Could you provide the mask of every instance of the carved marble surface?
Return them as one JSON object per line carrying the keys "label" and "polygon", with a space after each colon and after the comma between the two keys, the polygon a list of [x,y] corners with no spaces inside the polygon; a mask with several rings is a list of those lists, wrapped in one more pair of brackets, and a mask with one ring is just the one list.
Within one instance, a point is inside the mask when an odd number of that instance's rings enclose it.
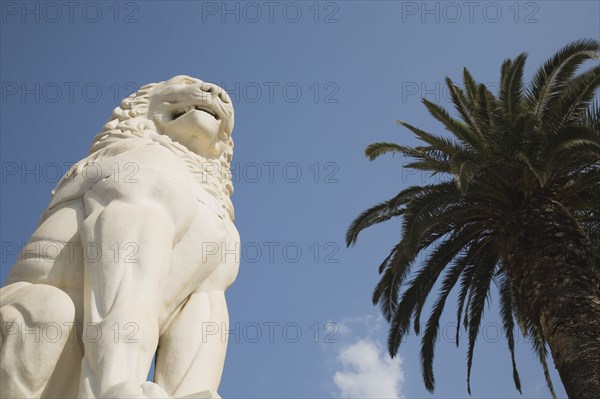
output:
{"label": "carved marble surface", "polygon": [[[232,134],[234,119],[232,101],[220,87],[186,76],[177,76],[164,82],[146,85],[123,101],[93,142],[88,156],[72,167],[57,185],[38,226],[12,268],[6,284],[0,291],[1,345],[0,396],[28,398],[49,397],[117,397],[121,398],[216,397],[224,363],[227,343],[228,315],[224,291],[234,282],[239,266],[239,235],[233,223],[234,215],[230,197],[233,191],[229,169],[233,148]],[[154,382],[145,381],[155,352],[156,364]]]}

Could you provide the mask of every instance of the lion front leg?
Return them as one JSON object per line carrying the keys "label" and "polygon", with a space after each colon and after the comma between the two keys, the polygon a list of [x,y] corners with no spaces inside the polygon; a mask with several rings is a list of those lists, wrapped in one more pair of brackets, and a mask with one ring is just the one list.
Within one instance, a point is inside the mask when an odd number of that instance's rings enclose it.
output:
{"label": "lion front leg", "polygon": [[229,318],[225,298],[223,291],[212,291],[206,292],[200,291],[191,295],[182,307],[178,314],[166,331],[161,335],[160,340],[155,373],[155,382],[166,389],[169,394],[176,398],[191,397],[219,398],[217,391],[220,381],[224,364],[227,346],[227,334]]}
{"label": "lion front leg", "polygon": [[[168,272],[174,234],[174,226],[168,213],[160,203],[140,198],[136,200],[112,200],[104,208],[96,201],[87,199],[86,206],[89,215],[83,223],[81,237],[84,248],[94,248],[95,252],[86,254],[84,262],[84,322],[83,339],[85,350],[82,366],[79,395],[86,398],[109,397],[147,398],[152,397],[167,397],[166,392],[155,384],[146,381],[148,371],[157,346],[159,329],[158,324],[164,280]],[[129,251],[123,251],[124,247],[134,249]],[[122,250],[117,255],[116,248]]]}

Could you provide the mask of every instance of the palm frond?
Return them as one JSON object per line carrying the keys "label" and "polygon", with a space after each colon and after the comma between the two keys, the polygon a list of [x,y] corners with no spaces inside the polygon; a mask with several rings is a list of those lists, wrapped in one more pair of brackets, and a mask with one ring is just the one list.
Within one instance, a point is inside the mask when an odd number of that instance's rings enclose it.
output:
{"label": "palm frond", "polygon": [[469,394],[471,394],[471,389],[470,378],[474,352],[475,343],[478,335],[485,304],[489,294],[489,289],[498,259],[490,242],[483,244],[487,248],[477,260],[477,271],[474,273],[469,290],[470,294],[468,300],[469,309],[467,326],[468,330],[467,372],[467,389]]}
{"label": "palm frond", "polygon": [[403,204],[396,204],[396,198],[392,199],[376,205],[362,212],[352,223],[346,233],[346,244],[349,246],[355,245],[358,238],[359,233],[363,230],[375,224],[386,221],[394,217],[400,216],[404,213],[403,209],[399,209],[396,207]]}
{"label": "palm frond", "polygon": [[365,150],[365,154],[371,161],[374,160],[380,156],[388,153],[405,155],[406,156],[420,157],[423,155],[421,153],[410,147],[399,145],[395,143],[387,142],[378,142],[369,145]]}
{"label": "palm frond", "polygon": [[463,82],[466,94],[469,100],[468,104],[472,104],[475,102],[478,84],[473,78],[469,71],[465,68],[463,68]]}
{"label": "palm frond", "polygon": [[457,152],[462,151],[464,148],[454,141],[454,140],[432,134],[422,130],[406,122],[398,120],[396,123],[408,129],[416,135],[422,140],[427,143],[434,148],[441,151],[450,156]]}
{"label": "palm frond", "polygon": [[590,128],[596,131],[600,131],[600,102],[596,98],[590,105],[585,113],[582,118],[581,124]]}
{"label": "palm frond", "polygon": [[517,390],[522,394],[521,383],[515,360],[514,329],[515,326],[513,314],[514,310],[513,291],[510,281],[506,275],[502,274],[500,277],[499,289],[500,301],[500,313],[503,324],[503,329],[507,342],[511,358],[513,374],[513,379]]}
{"label": "palm frond", "polygon": [[429,318],[426,324],[426,328],[421,343],[421,369],[426,388],[430,392],[434,392],[435,382],[433,367],[433,363],[436,340],[438,335],[440,318],[443,312],[447,298],[458,280],[465,267],[465,263],[456,262],[447,272],[441,286],[439,294],[434,304]]}
{"label": "palm frond", "polygon": [[506,116],[509,122],[513,122],[515,119],[521,112],[523,92],[523,73],[527,55],[526,53],[521,53],[514,61],[508,60],[503,64],[499,92],[499,100]]}
{"label": "palm frond", "polygon": [[454,84],[450,78],[446,77],[445,81],[451,95],[451,99],[456,109],[461,117],[472,130],[474,132],[479,136],[482,136],[482,132],[479,131],[479,127],[471,113],[473,109],[472,104],[469,104],[468,98],[460,88]]}
{"label": "palm frond", "polygon": [[[519,233],[519,217],[541,198],[560,204],[591,242],[595,256],[590,263],[600,268],[600,107],[597,96],[600,85],[600,65],[583,72],[577,70],[587,60],[598,59],[599,42],[587,39],[574,42],[564,47],[539,68],[526,89],[523,80],[526,52],[503,62],[498,93],[492,93],[486,85],[476,82],[467,68],[463,69],[463,88],[445,78],[457,116],[452,116],[446,109],[425,99],[423,103],[431,115],[449,132],[448,136],[429,133],[403,121],[396,121],[424,143],[415,147],[388,142],[372,143],[364,152],[372,160],[384,154],[398,154],[413,158],[402,167],[444,177],[433,184],[408,187],[396,196],[361,213],[346,231],[346,245],[354,245],[360,232],[373,225],[401,216],[401,239],[379,266],[380,279],[373,293],[373,303],[380,306],[383,315],[390,324],[387,345],[391,357],[397,355],[401,343],[411,328],[419,335],[421,316],[436,283],[443,274],[438,295],[432,305],[421,340],[420,354],[422,376],[427,389],[433,392],[435,384],[433,363],[440,322],[448,298],[454,287],[458,285],[456,346],[464,327],[467,335],[467,391],[471,394],[471,375],[476,344],[492,280],[497,284],[500,300],[499,311],[511,361],[513,378],[516,389],[521,393],[522,383],[517,368],[515,352],[515,325],[530,340],[541,364],[551,395],[556,397],[547,365],[548,352],[538,316],[526,310],[528,295],[521,282],[513,280],[514,267],[528,267],[513,264],[518,247],[511,243]],[[416,258],[421,254],[428,254],[420,265]]]}
{"label": "palm frond", "polygon": [[442,107],[423,98],[422,101],[432,116],[442,123],[448,131],[452,133],[464,143],[475,148],[477,148],[481,146],[480,138],[464,123],[451,117],[449,113]]}
{"label": "palm frond", "polygon": [[589,108],[596,92],[600,85],[600,65],[592,69],[573,78],[568,84],[566,88],[556,102],[545,121],[546,130],[550,133],[555,133],[569,123],[573,124],[583,119],[586,112]]}
{"label": "palm frond", "polygon": [[597,58],[597,53],[600,47],[596,40],[586,39],[582,39],[569,44],[562,48],[552,57],[537,71],[532,80],[532,84],[526,95],[526,102],[529,106],[532,113],[539,118],[543,118],[545,111],[553,105],[553,102],[560,93],[566,82],[572,77],[574,72],[584,61]]}

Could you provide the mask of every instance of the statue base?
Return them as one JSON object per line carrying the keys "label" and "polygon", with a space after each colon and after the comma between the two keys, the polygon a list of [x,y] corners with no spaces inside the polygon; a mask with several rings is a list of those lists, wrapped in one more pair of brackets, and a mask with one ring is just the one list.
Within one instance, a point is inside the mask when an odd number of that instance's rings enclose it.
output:
{"label": "statue base", "polygon": [[201,392],[192,394],[182,397],[179,398],[181,399],[221,399],[220,395],[216,392],[207,390]]}

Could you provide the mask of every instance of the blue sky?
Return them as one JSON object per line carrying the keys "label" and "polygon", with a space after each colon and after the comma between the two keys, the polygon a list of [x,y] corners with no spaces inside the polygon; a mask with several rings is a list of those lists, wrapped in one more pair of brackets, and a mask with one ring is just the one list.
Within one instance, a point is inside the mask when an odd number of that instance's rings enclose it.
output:
{"label": "blue sky", "polygon": [[[186,74],[222,85],[232,96],[236,113],[234,172],[236,223],[242,238],[242,259],[239,277],[227,294],[233,330],[220,391],[223,398],[386,397],[394,396],[450,398],[466,396],[466,347],[453,344],[454,303],[450,301],[434,364],[437,382],[434,396],[425,391],[420,374],[418,337],[412,336],[401,346],[399,359],[390,360],[385,351],[387,328],[369,299],[378,278],[376,267],[399,237],[399,223],[391,222],[363,233],[355,249],[344,248],[344,231],[357,213],[414,183],[425,183],[427,176],[402,169],[403,159],[389,157],[370,163],[362,153],[370,142],[391,140],[414,145],[415,140],[393,122],[400,118],[425,129],[441,132],[420,103],[420,97],[448,105],[448,93],[442,88],[445,75],[458,81],[465,65],[479,81],[495,85],[503,59],[528,51],[527,77],[560,46],[583,37],[600,39],[600,6],[598,1],[478,1],[472,2],[396,1],[198,2],[190,1],[72,2],[4,1],[0,2],[1,146],[2,179],[1,202],[2,283],[16,257],[14,248],[25,243],[35,227],[59,176],[86,154],[89,144],[120,100],[140,85]],[[513,385],[506,343],[500,334],[493,296],[477,347],[472,380],[473,398],[519,397]],[[547,397],[542,371],[528,344],[519,336],[517,359],[523,383],[523,397]],[[566,396],[556,373],[552,371],[558,394]]]}

